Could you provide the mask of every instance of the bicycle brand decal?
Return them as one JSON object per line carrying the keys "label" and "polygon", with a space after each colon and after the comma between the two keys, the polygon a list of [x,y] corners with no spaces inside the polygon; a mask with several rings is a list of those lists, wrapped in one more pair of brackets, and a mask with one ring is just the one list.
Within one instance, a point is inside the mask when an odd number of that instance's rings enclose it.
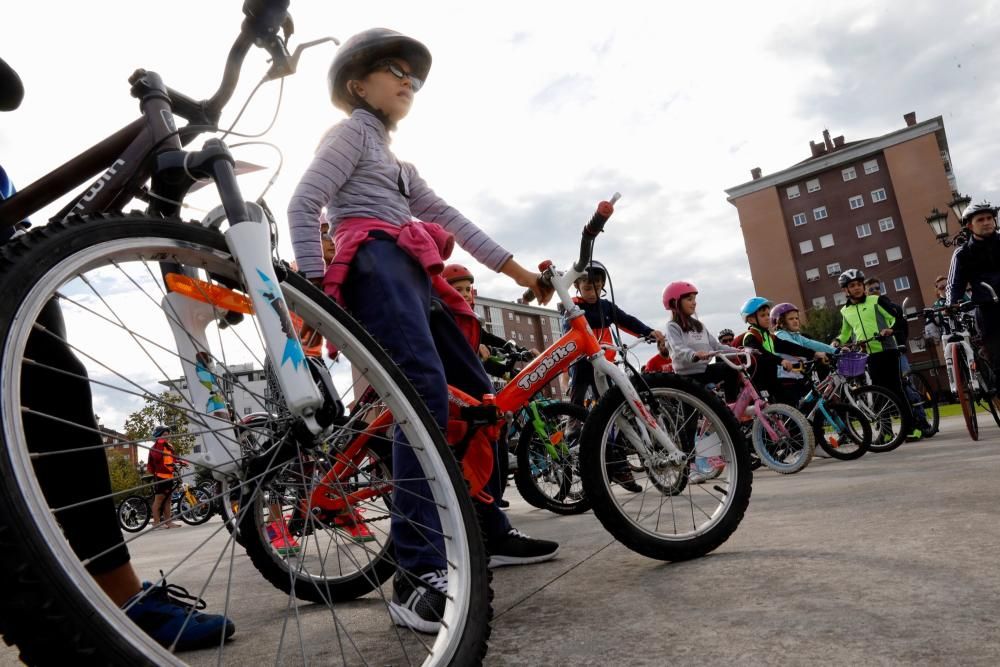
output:
{"label": "bicycle brand decal", "polygon": [[160,112],[162,120],[168,131],[172,133],[177,131],[171,111],[167,109],[162,109]]}
{"label": "bicycle brand decal", "polygon": [[88,202],[92,201],[105,185],[117,172],[117,168],[126,164],[122,159],[116,159],[109,169],[101,176],[81,199],[76,204],[74,208],[84,210],[84,202]]}
{"label": "bicycle brand decal", "polygon": [[522,389],[527,390],[532,386],[543,380],[550,370],[560,361],[564,359],[577,349],[577,345],[573,340],[564,345],[556,349],[550,354],[540,359],[536,368],[527,376],[519,380],[517,384]]}
{"label": "bicycle brand decal", "polygon": [[257,269],[258,275],[266,287],[258,291],[267,300],[278,316],[282,330],[288,339],[286,343],[281,363],[282,367],[286,361],[291,360],[295,369],[298,369],[299,365],[304,362],[304,352],[299,342],[286,305],[281,295],[280,291],[263,271]]}

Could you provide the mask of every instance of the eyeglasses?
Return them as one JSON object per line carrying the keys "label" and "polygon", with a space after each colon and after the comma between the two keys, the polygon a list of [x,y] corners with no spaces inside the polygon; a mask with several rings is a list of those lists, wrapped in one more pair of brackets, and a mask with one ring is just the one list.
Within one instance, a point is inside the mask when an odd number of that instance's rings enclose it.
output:
{"label": "eyeglasses", "polygon": [[423,84],[423,80],[414,76],[412,72],[408,72],[402,69],[395,61],[389,60],[383,60],[375,63],[372,67],[372,71],[386,71],[390,73],[398,79],[402,80],[405,78],[409,79],[413,92],[419,91]]}
{"label": "eyeglasses", "polygon": [[719,342],[727,345],[733,342],[734,338],[734,337],[727,336],[719,339]]}

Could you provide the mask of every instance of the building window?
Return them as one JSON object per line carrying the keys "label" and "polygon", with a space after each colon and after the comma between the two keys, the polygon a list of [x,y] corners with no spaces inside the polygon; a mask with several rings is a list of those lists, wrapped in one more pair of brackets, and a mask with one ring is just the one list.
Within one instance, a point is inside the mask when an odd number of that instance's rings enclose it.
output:
{"label": "building window", "polygon": [[828,216],[827,210],[825,206],[821,206],[813,209],[813,216],[814,220],[821,220],[827,218]]}
{"label": "building window", "polygon": [[842,170],[842,178],[844,182],[856,179],[856,171],[854,167],[850,167]]}
{"label": "building window", "polygon": [[860,208],[864,206],[864,201],[863,196],[859,195],[849,198],[849,205],[852,210]]}
{"label": "building window", "polygon": [[828,248],[834,246],[834,238],[832,234],[827,234],[820,237],[820,244],[822,248]]}
{"label": "building window", "polygon": [[244,415],[248,415],[251,414],[251,407],[244,407]]}
{"label": "building window", "polygon": [[793,215],[793,222],[794,226],[801,226],[807,223],[807,217],[805,213],[797,213]]}
{"label": "building window", "polygon": [[515,321],[518,323],[522,322],[521,321],[521,319],[519,315],[515,315]]}
{"label": "building window", "polygon": [[863,162],[864,174],[871,174],[879,171],[878,161],[875,159],[867,161]]}
{"label": "building window", "polygon": [[530,342],[534,342],[535,341],[535,337],[534,334],[529,334],[529,338]]}
{"label": "building window", "polygon": [[902,255],[901,248],[898,246],[886,249],[886,255],[887,261],[898,261],[902,259]]}
{"label": "building window", "polygon": [[880,188],[875,190],[871,191],[871,198],[873,203],[877,203],[886,200],[887,198],[886,192],[884,188]]}
{"label": "building window", "polygon": [[814,282],[820,280],[820,272],[818,268],[812,268],[805,271],[807,272],[805,274],[808,282]]}
{"label": "building window", "polygon": [[820,296],[812,299],[812,304],[813,308],[817,308],[818,309],[826,307],[827,300],[825,296]]}
{"label": "building window", "polygon": [[891,217],[887,217],[879,220],[878,222],[880,231],[885,232],[894,229],[894,222]]}
{"label": "building window", "polygon": [[806,182],[807,192],[812,193],[821,190],[819,179],[813,179]]}
{"label": "building window", "polygon": [[879,259],[877,253],[870,253],[863,256],[864,267],[871,267],[875,266],[879,264]]}
{"label": "building window", "polygon": [[842,306],[846,304],[847,300],[846,295],[841,292],[834,294],[834,303],[838,306]]}
{"label": "building window", "polygon": [[811,240],[807,240],[799,243],[800,249],[801,254],[807,254],[813,251],[813,244]]}
{"label": "building window", "polygon": [[857,226],[856,227],[857,238],[864,238],[870,236],[872,233],[870,224],[865,223]]}
{"label": "building window", "polygon": [[509,320],[513,320],[514,319],[514,315],[513,312],[508,311],[508,318]]}
{"label": "building window", "polygon": [[826,265],[826,269],[828,276],[838,276],[841,272],[841,265],[837,262]]}
{"label": "building window", "polygon": [[910,282],[908,276],[896,277],[893,282],[896,292],[903,291],[910,289]]}
{"label": "building window", "polygon": [[787,197],[789,200],[800,197],[800,191],[798,185],[787,187],[786,191]]}

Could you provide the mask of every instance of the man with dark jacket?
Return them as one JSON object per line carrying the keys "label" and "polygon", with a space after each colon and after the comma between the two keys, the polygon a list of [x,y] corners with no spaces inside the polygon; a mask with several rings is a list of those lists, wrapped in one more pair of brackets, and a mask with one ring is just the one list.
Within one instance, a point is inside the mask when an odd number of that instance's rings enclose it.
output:
{"label": "man with dark jacket", "polygon": [[987,353],[996,378],[1000,365],[1000,305],[995,302],[996,293],[1000,293],[1000,236],[997,231],[997,208],[986,201],[969,207],[962,216],[962,223],[968,234],[968,240],[954,251],[948,278],[947,305],[956,305],[961,302],[967,286],[971,286],[971,300],[979,305],[977,320]]}

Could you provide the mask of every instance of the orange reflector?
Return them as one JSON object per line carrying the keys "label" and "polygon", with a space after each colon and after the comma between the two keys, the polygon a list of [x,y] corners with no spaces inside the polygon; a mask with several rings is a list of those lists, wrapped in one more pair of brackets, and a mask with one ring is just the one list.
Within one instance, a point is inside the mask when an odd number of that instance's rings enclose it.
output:
{"label": "orange reflector", "polygon": [[225,311],[232,311],[247,314],[254,314],[253,306],[249,298],[230,289],[176,273],[170,273],[166,275],[166,284],[170,290],[188,297],[214,306]]}
{"label": "orange reflector", "polygon": [[551,444],[556,445],[560,444],[563,440],[564,432],[562,431],[557,431],[550,436],[550,440]]}

